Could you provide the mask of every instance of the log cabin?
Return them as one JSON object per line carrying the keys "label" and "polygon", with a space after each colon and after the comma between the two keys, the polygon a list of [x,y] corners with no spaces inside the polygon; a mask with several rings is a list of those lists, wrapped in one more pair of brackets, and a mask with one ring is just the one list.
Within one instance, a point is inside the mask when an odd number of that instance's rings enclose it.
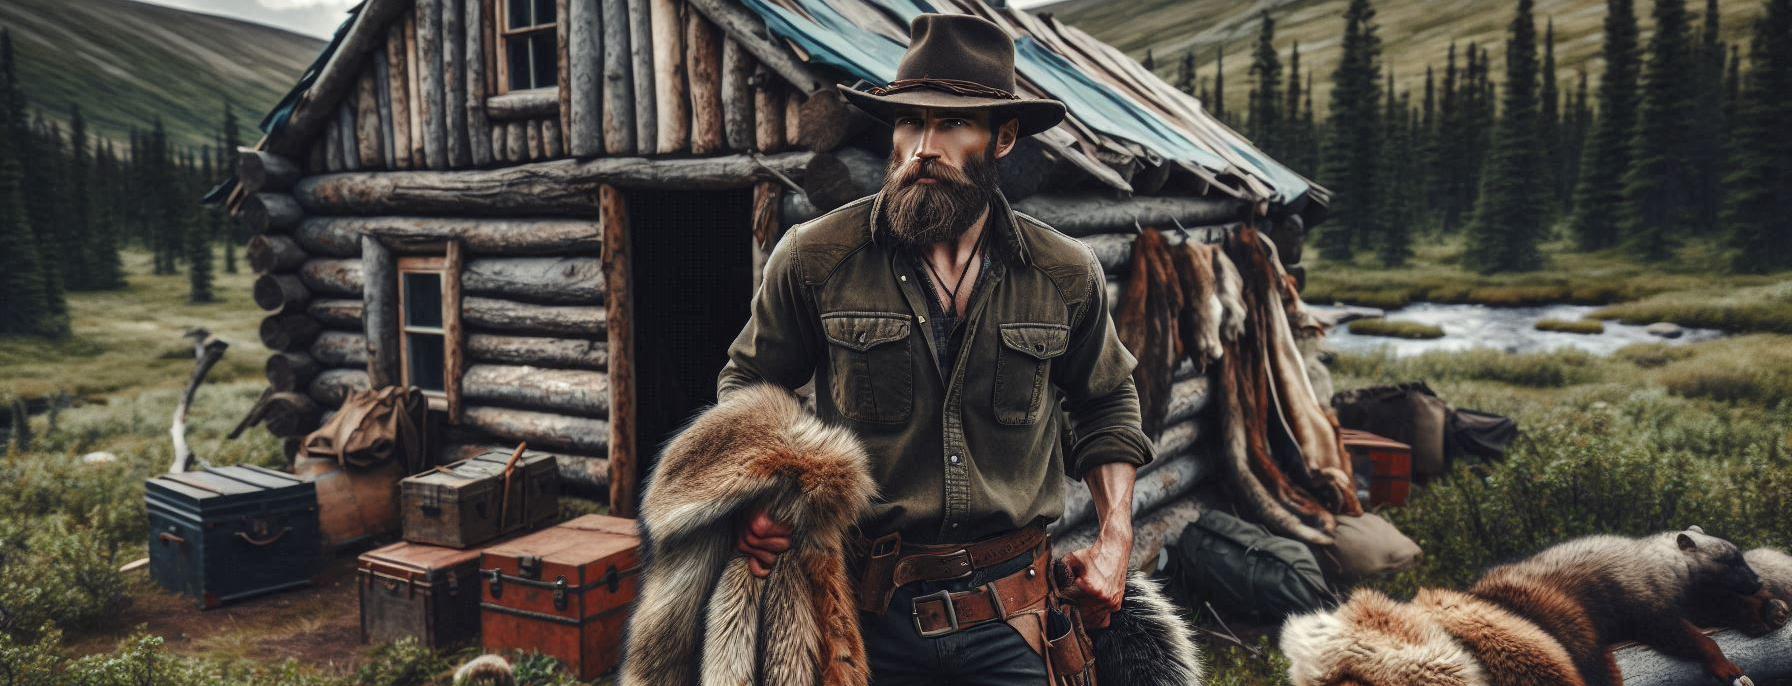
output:
{"label": "log cabin", "polygon": [[[1216,240],[1240,225],[1264,229],[1297,279],[1303,234],[1324,217],[1328,191],[1281,165],[1123,53],[1054,18],[970,0],[365,0],[345,21],[321,57],[262,123],[263,139],[242,151],[236,175],[216,192],[250,232],[255,302],[269,312],[260,335],[269,350],[266,427],[296,452],[298,442],[354,389],[402,383],[424,389],[443,462],[519,441],[556,456],[572,492],[608,501],[614,513],[629,515],[656,447],[713,396],[727,347],[744,323],[761,266],[784,229],[877,190],[889,148],[889,131],[844,103],[833,84],[885,83],[892,78],[915,13],[964,12],[992,20],[1016,37],[1020,94],[1058,98],[1070,109],[1064,124],[1025,141],[1000,164],[1002,189],[1014,206],[1091,245],[1117,291],[1140,227],[1178,228],[1177,240]],[[1211,468],[1196,458],[1208,379],[1186,363],[1177,371],[1156,459],[1139,478],[1141,533],[1186,522],[1194,509],[1185,499]],[[1088,492],[1078,486],[1057,531],[1090,528]]]}

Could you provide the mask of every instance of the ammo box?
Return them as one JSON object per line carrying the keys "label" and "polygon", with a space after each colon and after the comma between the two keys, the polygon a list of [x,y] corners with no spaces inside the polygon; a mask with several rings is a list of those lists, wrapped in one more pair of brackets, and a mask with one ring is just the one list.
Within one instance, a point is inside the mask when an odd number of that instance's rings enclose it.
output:
{"label": "ammo box", "polygon": [[164,588],[194,597],[204,609],[249,596],[311,584],[321,569],[318,511],[314,485],[292,475],[253,466],[227,466],[202,471],[154,476],[146,481],[151,576]]}
{"label": "ammo box", "polygon": [[598,515],[587,515],[486,549],[480,562],[482,643],[487,650],[529,649],[560,659],[576,679],[591,680],[618,664],[628,608],[639,590],[639,538],[634,520]]}
{"label": "ammo box", "polygon": [[476,644],[479,634],[479,551],[403,542],[399,542],[362,554],[358,561],[357,585],[360,602],[361,642],[391,642],[406,636],[415,636],[422,645],[434,649]]}
{"label": "ammo box", "polygon": [[400,484],[403,538],[410,542],[461,548],[476,546],[505,534],[552,522],[558,515],[559,473],[553,456],[526,453],[518,460],[507,480],[504,472],[511,453],[495,451],[405,478]]}

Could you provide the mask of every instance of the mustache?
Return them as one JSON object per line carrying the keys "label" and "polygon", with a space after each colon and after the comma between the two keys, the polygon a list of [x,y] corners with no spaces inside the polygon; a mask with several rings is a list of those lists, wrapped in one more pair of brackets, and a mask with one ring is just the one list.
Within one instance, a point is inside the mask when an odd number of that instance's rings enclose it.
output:
{"label": "mustache", "polygon": [[948,163],[922,158],[910,158],[892,171],[892,177],[897,187],[905,188],[914,185],[923,177],[931,178],[941,183],[964,187],[973,183],[972,179],[961,169]]}

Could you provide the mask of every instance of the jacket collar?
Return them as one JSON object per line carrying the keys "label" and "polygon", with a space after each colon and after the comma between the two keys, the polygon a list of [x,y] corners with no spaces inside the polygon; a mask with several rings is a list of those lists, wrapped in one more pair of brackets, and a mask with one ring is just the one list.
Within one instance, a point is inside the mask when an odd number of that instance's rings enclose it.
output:
{"label": "jacket collar", "polygon": [[[1019,227],[1019,219],[1002,192],[998,188],[992,195],[991,211],[985,230],[994,230],[998,236],[1006,239],[995,245],[1007,246],[1000,253],[1009,257],[1022,266],[1031,264],[1030,254]],[[866,227],[870,241],[886,249],[893,247],[885,228],[880,224],[883,195],[881,191],[872,196],[872,207]]]}

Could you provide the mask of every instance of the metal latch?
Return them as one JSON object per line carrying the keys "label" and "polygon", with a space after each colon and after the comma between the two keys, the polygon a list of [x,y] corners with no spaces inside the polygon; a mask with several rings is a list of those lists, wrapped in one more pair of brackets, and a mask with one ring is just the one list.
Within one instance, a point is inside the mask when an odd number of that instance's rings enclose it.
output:
{"label": "metal latch", "polygon": [[565,576],[557,576],[553,589],[553,603],[556,610],[565,610],[567,606],[567,592],[568,586]]}
{"label": "metal latch", "polygon": [[502,597],[502,582],[503,576],[499,568],[481,570],[481,572],[486,578],[489,583],[490,594],[493,599]]}
{"label": "metal latch", "polygon": [[519,575],[525,577],[535,579],[540,578],[542,560],[538,555],[523,555],[518,557],[518,567]]}

